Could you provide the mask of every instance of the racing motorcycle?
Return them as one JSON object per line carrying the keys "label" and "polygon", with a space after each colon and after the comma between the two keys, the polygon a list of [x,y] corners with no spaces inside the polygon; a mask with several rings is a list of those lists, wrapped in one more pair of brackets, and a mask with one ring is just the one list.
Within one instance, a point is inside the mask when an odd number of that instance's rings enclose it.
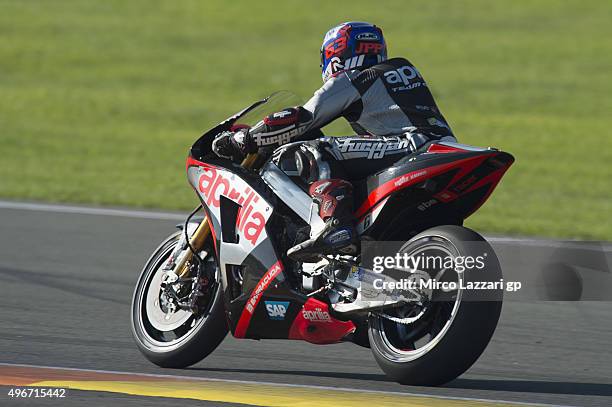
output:
{"label": "racing motorcycle", "polygon": [[[465,285],[476,280],[494,282],[502,278],[500,265],[493,250],[481,235],[461,224],[485,202],[515,158],[500,150],[433,141],[414,154],[404,155],[390,167],[354,182],[356,227],[362,241],[362,256],[366,246],[384,242],[399,242],[396,253],[409,256],[480,257],[484,267],[477,273],[467,273],[445,263],[411,269],[394,267],[394,275],[385,281],[402,281],[402,273],[411,280],[455,282],[455,286],[377,290],[376,278],[385,279],[366,265],[359,256],[325,256],[315,263],[298,263],[285,256],[288,248],[321,230],[324,226],[296,166],[293,143],[279,147],[270,154],[249,154],[239,165],[212,153],[212,140],[223,131],[254,125],[264,116],[299,103],[291,93],[282,91],[247,107],[202,135],[191,148],[186,163],[187,177],[201,204],[154,252],[142,270],[133,295],[131,318],[133,335],[140,351],[152,362],[162,367],[183,368],[201,361],[221,343],[229,331],[235,338],[301,340],[320,345],[346,341],[370,348],[376,361],[389,377],[401,383],[416,385],[441,385],[464,373],[484,351],[497,325],[502,305],[502,289],[486,295],[480,290],[466,290]],[[196,216],[197,210],[203,210],[203,216]]]}

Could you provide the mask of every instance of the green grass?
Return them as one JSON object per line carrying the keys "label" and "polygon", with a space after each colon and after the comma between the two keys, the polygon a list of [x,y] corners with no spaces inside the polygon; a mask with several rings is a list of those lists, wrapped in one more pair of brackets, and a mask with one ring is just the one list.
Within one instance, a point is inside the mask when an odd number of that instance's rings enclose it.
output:
{"label": "green grass", "polygon": [[[384,28],[391,55],[404,55],[419,67],[461,142],[498,147],[513,153],[518,159],[489,201],[467,224],[488,232],[612,240],[612,139],[609,132],[612,127],[612,4],[604,1],[442,1],[388,2],[354,1],[350,3],[289,1],[276,2],[130,1],[0,1],[0,198],[163,208],[191,208],[196,201],[185,179],[184,160],[188,147],[204,130],[250,102],[278,89],[292,89],[305,99],[321,84],[317,53],[323,32],[334,24],[349,19],[373,21]],[[329,130],[336,134],[348,132],[344,124],[333,124]]]}

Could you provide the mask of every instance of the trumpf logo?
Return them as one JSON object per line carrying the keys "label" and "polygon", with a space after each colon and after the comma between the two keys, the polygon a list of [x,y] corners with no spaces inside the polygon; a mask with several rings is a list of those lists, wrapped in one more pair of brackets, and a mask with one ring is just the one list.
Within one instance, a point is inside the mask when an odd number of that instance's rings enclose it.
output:
{"label": "trumpf logo", "polygon": [[403,175],[398,179],[394,182],[395,187],[399,187],[406,183],[423,176],[427,175],[428,171],[426,170],[422,170],[416,172]]}

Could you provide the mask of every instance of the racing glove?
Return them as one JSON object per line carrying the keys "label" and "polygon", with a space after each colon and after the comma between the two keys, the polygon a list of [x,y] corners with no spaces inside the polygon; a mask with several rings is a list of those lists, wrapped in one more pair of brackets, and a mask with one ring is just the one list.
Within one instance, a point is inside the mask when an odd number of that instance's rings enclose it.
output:
{"label": "racing glove", "polygon": [[212,149],[214,153],[223,158],[229,159],[238,162],[245,158],[246,154],[257,152],[257,146],[253,141],[249,133],[249,129],[242,129],[236,132],[226,131],[222,132],[213,140]]}

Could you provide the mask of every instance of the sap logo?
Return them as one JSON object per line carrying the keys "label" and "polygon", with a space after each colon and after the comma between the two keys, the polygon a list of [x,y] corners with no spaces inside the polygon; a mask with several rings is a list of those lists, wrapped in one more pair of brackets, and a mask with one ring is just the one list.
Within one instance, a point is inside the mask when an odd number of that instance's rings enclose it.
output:
{"label": "sap logo", "polygon": [[269,318],[273,320],[284,320],[287,311],[289,307],[289,302],[281,301],[265,301],[266,308]]}
{"label": "sap logo", "polygon": [[395,70],[387,72],[384,75],[386,82],[392,85],[397,84],[402,84],[406,86],[410,85],[413,79],[418,78],[421,82],[423,79],[421,75],[416,68],[408,65],[406,65]]}

